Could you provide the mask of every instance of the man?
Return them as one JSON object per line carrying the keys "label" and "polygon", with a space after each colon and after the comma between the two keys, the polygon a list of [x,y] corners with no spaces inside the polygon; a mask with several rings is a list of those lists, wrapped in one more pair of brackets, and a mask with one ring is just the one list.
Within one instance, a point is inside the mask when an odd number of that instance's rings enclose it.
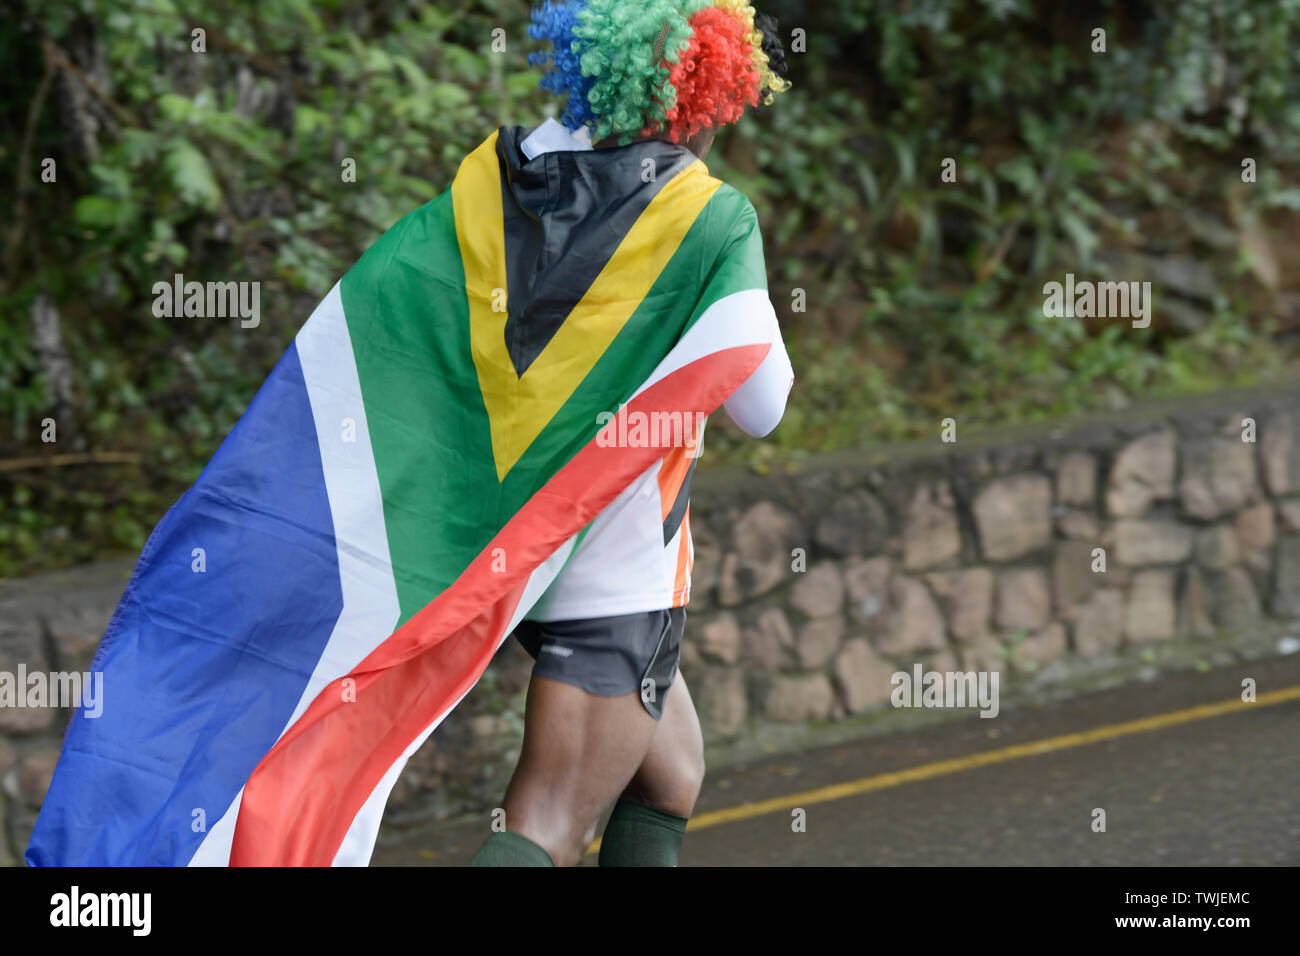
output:
{"label": "man", "polygon": [[[702,428],[691,422],[688,436],[637,477],[588,527],[564,567],[514,633],[536,661],[528,691],[523,752],[504,799],[505,831],[490,835],[472,865],[573,865],[579,861],[594,838],[599,817],[614,806],[601,842],[600,866],[676,865],[685,828],[700,790],[704,771],[701,727],[678,664],[693,558],[688,499]],[[537,230],[515,270],[533,272],[537,294],[546,296],[545,268],[570,280],[566,259],[544,260],[547,248],[565,246],[571,257],[590,255],[619,238],[606,219],[645,199],[648,169],[659,187],[677,177],[710,181],[702,166],[718,128],[786,85],[770,66],[784,67],[774,23],[743,3],[591,2],[547,5],[534,14],[533,36],[550,40],[555,48],[543,86],[567,98],[564,127],[550,119],[516,145],[508,129],[498,150],[521,218]],[[761,364],[724,403],[729,416],[747,434],[762,438],[779,423],[794,376],[778,332]],[[765,296],[753,321],[772,320]],[[746,202],[736,219],[753,221]]]}

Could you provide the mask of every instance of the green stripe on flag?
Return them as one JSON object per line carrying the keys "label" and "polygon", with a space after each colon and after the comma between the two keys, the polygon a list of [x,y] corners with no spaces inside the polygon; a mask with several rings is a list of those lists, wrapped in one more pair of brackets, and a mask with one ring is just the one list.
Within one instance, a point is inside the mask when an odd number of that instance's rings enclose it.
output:
{"label": "green stripe on flag", "polygon": [[356,362],[381,492],[391,559],[403,623],[454,582],[511,517],[596,434],[598,413],[615,410],[639,388],[688,327],[715,301],[735,291],[766,287],[761,246],[751,206],[741,194],[724,185],[716,191],[639,307],[592,370],[501,483],[496,472],[487,415],[470,351],[469,315],[450,190],[403,218],[342,278],[341,293]]}

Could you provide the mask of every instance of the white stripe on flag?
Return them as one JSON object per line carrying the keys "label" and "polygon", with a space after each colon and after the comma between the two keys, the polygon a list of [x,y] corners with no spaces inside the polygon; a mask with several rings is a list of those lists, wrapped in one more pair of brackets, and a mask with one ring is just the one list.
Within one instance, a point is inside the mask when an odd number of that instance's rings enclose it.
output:
{"label": "white stripe on flag", "polygon": [[[282,734],[297,720],[326,685],[351,671],[393,632],[401,615],[389,552],[381,494],[355,360],[337,283],[297,334],[296,344],[314,419],[334,528],[343,607],[327,644]],[[222,818],[212,827],[190,865],[227,865],[242,791]]]}
{"label": "white stripe on flag", "polygon": [[641,387],[634,393],[634,397],[672,373],[692,362],[727,348],[756,344],[769,344],[777,341],[780,334],[776,315],[766,290],[752,289],[733,293],[711,304],[687,331]]}
{"label": "white stripe on flag", "polygon": [[[406,763],[442,721],[463,700],[463,696],[438,716],[407,748],[390,767],[358,813],[331,864],[335,866],[367,866],[371,857],[386,803]],[[530,575],[519,604],[509,625],[498,639],[498,646],[508,638],[523,617],[555,578],[567,560],[576,543],[578,535],[574,535]]]}

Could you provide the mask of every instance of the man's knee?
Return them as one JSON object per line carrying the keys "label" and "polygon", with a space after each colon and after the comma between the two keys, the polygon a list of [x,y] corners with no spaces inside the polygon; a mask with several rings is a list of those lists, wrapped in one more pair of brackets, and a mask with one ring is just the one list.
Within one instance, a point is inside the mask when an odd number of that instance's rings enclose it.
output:
{"label": "man's knee", "polygon": [[684,817],[690,817],[702,788],[705,771],[704,755],[701,747],[687,749],[674,760],[671,771],[657,777],[649,787],[642,787],[637,795],[641,801],[665,812]]}

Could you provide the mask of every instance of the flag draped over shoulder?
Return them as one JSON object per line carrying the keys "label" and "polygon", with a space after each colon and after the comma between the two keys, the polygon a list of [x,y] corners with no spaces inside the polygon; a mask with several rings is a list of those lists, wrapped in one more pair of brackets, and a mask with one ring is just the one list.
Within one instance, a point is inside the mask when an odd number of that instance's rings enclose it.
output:
{"label": "flag draped over shoulder", "polygon": [[760,235],[752,206],[681,147],[653,140],[613,149],[521,155],[519,127],[504,127],[465,158],[449,190],[405,217],[378,240],[320,303],[193,487],[170,509],[147,543],[91,667],[104,675],[103,715],[75,714],[26,856],[31,865],[339,865],[368,863],[387,797],[407,759],[479,679],[497,648],[557,574],[582,528],[666,450],[598,440],[598,431],[617,427],[603,412],[709,414],[759,366],[778,332],[767,292]]}

